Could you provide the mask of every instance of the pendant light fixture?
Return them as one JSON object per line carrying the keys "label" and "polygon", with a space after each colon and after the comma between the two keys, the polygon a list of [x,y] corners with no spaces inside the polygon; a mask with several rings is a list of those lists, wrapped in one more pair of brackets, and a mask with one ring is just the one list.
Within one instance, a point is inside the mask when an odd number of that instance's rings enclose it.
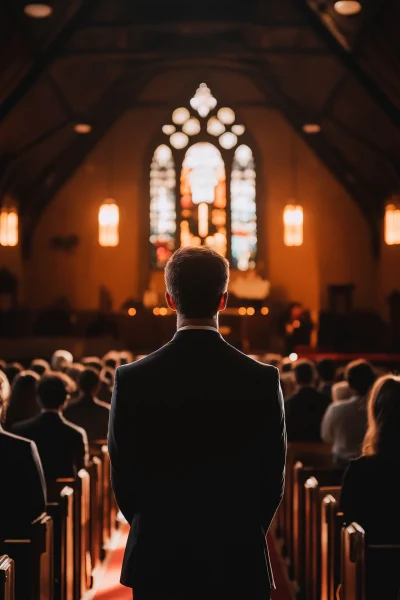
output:
{"label": "pendant light fixture", "polygon": [[303,243],[303,207],[297,203],[298,193],[298,171],[297,156],[296,135],[292,131],[291,156],[292,182],[293,189],[291,202],[285,206],[283,214],[284,234],[284,244],[287,246],[301,246]]}
{"label": "pendant light fixture", "polygon": [[18,213],[16,205],[9,197],[5,197],[0,209],[0,246],[4,246],[13,247],[18,245]]}
{"label": "pendant light fixture", "polygon": [[104,200],[99,209],[98,217],[99,229],[99,245],[106,247],[116,247],[119,243],[119,208],[115,200],[112,196],[112,192],[114,184],[114,155],[113,148],[111,148],[111,142],[109,142],[111,150],[108,153],[107,170],[108,174],[107,179],[107,196]]}

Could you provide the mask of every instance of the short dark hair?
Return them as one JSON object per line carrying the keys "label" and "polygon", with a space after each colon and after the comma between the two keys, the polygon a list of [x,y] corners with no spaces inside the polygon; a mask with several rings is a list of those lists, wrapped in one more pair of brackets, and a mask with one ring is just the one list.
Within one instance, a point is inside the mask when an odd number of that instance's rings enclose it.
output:
{"label": "short dark hair", "polygon": [[38,358],[39,359],[34,359],[31,363],[29,370],[36,372],[37,374],[41,376],[50,371],[51,369],[50,365],[46,360]]}
{"label": "short dark hair", "polygon": [[216,316],[221,298],[227,290],[229,278],[229,262],[217,252],[206,246],[181,247],[170,257],[165,268],[165,281],[167,290],[174,301],[178,312],[183,316],[189,318],[210,318]]}
{"label": "short dark hair", "polygon": [[323,382],[333,382],[335,377],[336,371],[336,364],[332,359],[326,358],[318,361],[316,365],[316,369],[319,377]]}
{"label": "short dark hair", "polygon": [[314,379],[315,375],[315,370],[314,363],[306,359],[301,359],[296,362],[294,366],[294,372],[296,383],[300,385],[311,385]]}
{"label": "short dark hair", "polygon": [[90,368],[85,368],[79,376],[78,383],[79,389],[86,394],[90,394],[97,391],[100,383],[100,376],[98,372],[95,368],[89,367]]}
{"label": "short dark hair", "polygon": [[359,359],[349,363],[346,368],[345,373],[345,377],[351,389],[361,395],[365,395],[369,390],[375,381],[376,377],[371,364],[364,359]]}
{"label": "short dark hair", "polygon": [[37,387],[37,394],[41,406],[46,409],[58,409],[63,406],[67,398],[69,392],[68,387],[68,378],[57,372],[58,373],[45,374],[40,380]]}

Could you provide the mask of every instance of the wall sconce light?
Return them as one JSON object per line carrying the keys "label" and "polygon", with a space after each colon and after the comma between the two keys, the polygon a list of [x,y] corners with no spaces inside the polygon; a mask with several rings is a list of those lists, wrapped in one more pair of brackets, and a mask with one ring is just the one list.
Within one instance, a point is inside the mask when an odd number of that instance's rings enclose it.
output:
{"label": "wall sconce light", "polygon": [[385,209],[385,241],[387,245],[395,245],[400,244],[400,210],[393,204],[388,204]]}
{"label": "wall sconce light", "polygon": [[299,205],[287,205],[284,210],[283,216],[284,228],[284,244],[287,246],[301,246],[303,243],[303,208]]}
{"label": "wall sconce light", "polygon": [[18,214],[17,210],[15,206],[10,206],[6,205],[0,208],[0,246],[8,246],[10,247],[17,246],[18,242]]}
{"label": "wall sconce light", "polygon": [[114,199],[108,197],[99,208],[98,223],[99,221],[99,243],[101,246],[114,247],[119,245],[119,209]]}

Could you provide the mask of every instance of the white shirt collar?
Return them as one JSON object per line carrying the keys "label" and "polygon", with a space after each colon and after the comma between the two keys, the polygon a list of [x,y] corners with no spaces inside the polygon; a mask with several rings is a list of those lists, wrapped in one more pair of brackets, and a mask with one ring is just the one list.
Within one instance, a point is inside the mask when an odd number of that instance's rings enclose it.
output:
{"label": "white shirt collar", "polygon": [[187,330],[207,330],[214,331],[218,333],[219,333],[219,330],[217,328],[210,326],[185,326],[178,329],[177,328],[177,332],[179,332]]}

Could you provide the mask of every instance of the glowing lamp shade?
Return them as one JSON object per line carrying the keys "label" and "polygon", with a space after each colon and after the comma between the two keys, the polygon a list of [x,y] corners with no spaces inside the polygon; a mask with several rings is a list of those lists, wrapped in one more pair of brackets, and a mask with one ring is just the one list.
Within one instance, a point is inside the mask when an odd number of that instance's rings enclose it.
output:
{"label": "glowing lamp shade", "polygon": [[182,128],[182,130],[185,134],[189,136],[196,135],[200,132],[201,128],[201,126],[199,120],[195,118],[191,118],[185,122]]}
{"label": "glowing lamp shade", "polygon": [[18,242],[18,214],[16,208],[9,208],[5,207],[0,210],[0,246],[8,246],[10,247],[17,246]]}
{"label": "glowing lamp shade", "polygon": [[237,137],[234,133],[228,132],[226,132],[220,136],[219,141],[219,142],[222,147],[223,148],[228,150],[233,148],[237,143]]}
{"label": "glowing lamp shade", "polygon": [[301,246],[303,242],[303,208],[298,205],[287,205],[284,210],[283,216],[284,228],[284,244],[287,246]]}
{"label": "glowing lamp shade", "polygon": [[218,112],[218,117],[221,122],[226,125],[231,125],[235,120],[235,115],[234,111],[230,108],[226,107],[222,107]]}
{"label": "glowing lamp shade", "polygon": [[40,19],[49,17],[53,11],[52,7],[48,4],[44,3],[29,3],[24,6],[24,11],[26,15],[32,18]]}
{"label": "glowing lamp shade", "polygon": [[207,124],[207,132],[211,135],[215,136],[219,136],[223,134],[225,130],[225,126],[217,117],[213,117],[211,118],[210,118]]}
{"label": "glowing lamp shade", "polygon": [[170,142],[173,147],[177,149],[182,149],[187,146],[187,145],[189,141],[188,137],[185,133],[181,132],[177,132],[173,134],[172,134],[170,138]]}
{"label": "glowing lamp shade", "polygon": [[183,107],[179,107],[181,108],[178,108],[173,112],[172,117],[173,122],[177,125],[182,125],[189,119],[190,115],[189,110]]}
{"label": "glowing lamp shade", "polygon": [[386,206],[385,213],[385,241],[387,245],[395,245],[400,244],[400,209],[396,208],[396,206],[392,204]]}
{"label": "glowing lamp shade", "polygon": [[361,3],[357,0],[337,0],[334,5],[335,11],[339,14],[343,16],[350,16],[358,14],[361,11],[362,7]]}
{"label": "glowing lamp shade", "polygon": [[106,247],[113,247],[118,246],[119,240],[119,208],[113,199],[110,198],[105,200],[103,204],[100,206],[98,218],[99,224],[99,245]]}
{"label": "glowing lamp shade", "polygon": [[321,131],[321,127],[319,124],[315,123],[307,123],[302,126],[304,133],[309,134],[316,134],[320,132]]}
{"label": "glowing lamp shade", "polygon": [[238,124],[234,125],[231,127],[233,133],[238,136],[243,135],[243,134],[245,131],[245,126]]}
{"label": "glowing lamp shade", "polygon": [[83,134],[87,134],[91,132],[92,131],[92,127],[89,123],[85,123],[81,122],[83,123],[77,123],[74,125],[74,129],[76,133]]}
{"label": "glowing lamp shade", "polygon": [[162,129],[163,133],[167,135],[171,135],[176,131],[176,127],[174,125],[170,124],[167,124],[162,127]]}

